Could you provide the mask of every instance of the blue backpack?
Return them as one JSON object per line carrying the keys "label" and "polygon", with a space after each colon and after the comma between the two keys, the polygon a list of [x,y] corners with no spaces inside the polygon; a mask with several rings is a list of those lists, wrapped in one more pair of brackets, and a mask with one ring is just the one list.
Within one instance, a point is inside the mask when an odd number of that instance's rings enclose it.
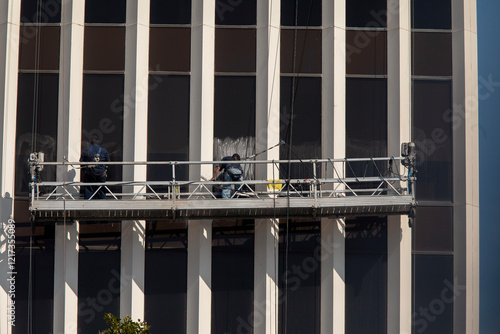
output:
{"label": "blue backpack", "polygon": [[[102,164],[97,164],[99,165],[89,165],[89,170],[93,175],[100,176],[104,175],[106,171],[106,165]],[[94,154],[92,160],[92,161],[96,162],[100,162],[101,158],[101,152],[102,148],[100,146],[98,152],[94,152],[94,151],[91,146],[90,148],[89,146],[90,151]]]}

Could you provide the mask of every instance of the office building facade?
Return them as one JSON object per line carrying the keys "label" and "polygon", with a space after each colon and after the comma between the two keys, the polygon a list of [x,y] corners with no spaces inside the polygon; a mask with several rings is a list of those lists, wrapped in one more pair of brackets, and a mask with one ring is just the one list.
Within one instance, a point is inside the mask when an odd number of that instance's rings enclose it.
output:
{"label": "office building facade", "polygon": [[[0,0],[0,175],[2,234],[0,253],[0,333],[94,333],[105,328],[105,312],[147,321],[154,333],[479,333],[479,315],[478,96],[476,0],[105,0]],[[417,219],[410,229],[407,216],[330,217],[326,218],[234,219],[153,221],[30,221],[28,153],[44,152],[46,161],[77,161],[92,135],[98,135],[114,161],[212,161],[237,151],[243,156],[265,151],[259,159],[313,158],[380,157],[400,156],[400,143],[414,141],[417,148]],[[155,167],[129,169],[114,165],[109,167],[109,179],[163,180],[168,173]],[[79,180],[79,169],[62,170],[46,167],[43,177],[66,181]],[[180,170],[179,179],[190,180],[212,177],[212,166]],[[275,178],[271,169],[257,168],[251,176],[262,180]],[[8,245],[15,238],[15,251]],[[8,227],[15,223],[15,234]]]}

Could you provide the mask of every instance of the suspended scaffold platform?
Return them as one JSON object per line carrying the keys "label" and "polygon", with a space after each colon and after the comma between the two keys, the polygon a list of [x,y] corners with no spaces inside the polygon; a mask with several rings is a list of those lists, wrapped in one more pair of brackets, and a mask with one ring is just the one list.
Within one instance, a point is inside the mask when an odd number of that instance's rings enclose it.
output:
{"label": "suspended scaffold platform", "polygon": [[[216,165],[228,161],[207,161],[199,162],[177,161],[155,162],[105,162],[109,169],[121,170],[123,175],[133,175],[132,169],[155,170],[155,180],[163,174],[164,181],[112,180],[101,183],[87,183],[71,180],[55,181],[63,175],[78,175],[70,170],[83,169],[94,163],[72,162],[43,162],[36,153],[31,155],[30,166],[32,176],[30,206],[32,217],[37,220],[137,220],[191,219],[268,218],[379,215],[411,215],[415,205],[415,179],[411,172],[412,164],[408,157],[336,159],[282,160],[263,161],[247,160],[240,161],[244,171],[243,181],[226,182],[218,179],[210,180],[198,176],[196,180],[190,180],[188,175],[200,175],[200,170],[209,171]],[[231,199],[220,199],[220,191],[223,186],[232,186]],[[92,187],[92,196],[86,200],[82,195],[83,187]],[[271,179],[255,179],[260,173],[270,175]],[[105,192],[105,199],[94,199],[100,190]],[[50,181],[45,180],[51,175],[56,180]],[[108,179],[114,179],[112,174]]]}

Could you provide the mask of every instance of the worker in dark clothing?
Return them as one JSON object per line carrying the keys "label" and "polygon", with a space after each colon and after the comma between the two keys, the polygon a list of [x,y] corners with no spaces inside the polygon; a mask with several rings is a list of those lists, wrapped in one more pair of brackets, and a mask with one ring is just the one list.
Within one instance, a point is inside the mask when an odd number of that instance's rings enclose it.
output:
{"label": "worker in dark clothing", "polygon": [[[211,180],[215,179],[220,171],[224,172],[223,173],[223,180],[227,182],[236,181],[243,181],[243,170],[240,163],[230,162],[231,161],[239,161],[241,160],[239,155],[235,153],[231,156],[229,156],[222,158],[222,161],[228,161],[228,163],[221,164],[217,165]],[[232,184],[222,185],[222,198],[231,198],[234,192],[232,192]],[[235,185],[234,191],[238,191],[241,185]]]}
{"label": "worker in dark clothing", "polygon": [[[99,138],[94,135],[90,140],[90,145],[82,151],[80,162],[109,162],[110,158],[107,150],[99,145]],[[107,166],[104,164],[98,164],[94,165],[86,165],[82,166],[82,181],[91,183],[102,182],[106,182],[106,176]],[[84,186],[84,199],[105,199],[105,193],[103,187],[97,186]]]}

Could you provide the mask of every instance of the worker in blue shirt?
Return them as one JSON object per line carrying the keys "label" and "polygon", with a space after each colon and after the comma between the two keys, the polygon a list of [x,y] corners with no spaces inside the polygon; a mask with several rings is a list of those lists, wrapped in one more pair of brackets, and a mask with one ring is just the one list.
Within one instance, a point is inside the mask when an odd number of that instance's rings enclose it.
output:
{"label": "worker in blue shirt", "polygon": [[[90,145],[82,151],[80,162],[109,162],[110,160],[109,154],[107,150],[99,145],[99,138],[95,135],[90,138]],[[107,166],[104,164],[98,164],[94,165],[86,165],[82,166],[82,181],[91,183],[102,182],[106,182],[106,176]],[[103,187],[95,186],[84,186],[84,199],[105,199],[105,193]]]}
{"label": "worker in blue shirt", "polygon": [[[222,157],[222,161],[227,161],[229,162],[217,165],[211,180],[215,179],[220,171],[224,172],[223,173],[223,180],[227,182],[236,181],[243,181],[243,170],[240,163],[230,162],[228,161],[241,161],[240,155],[236,153],[231,156]],[[232,184],[222,185],[222,198],[231,198],[234,192],[232,192]],[[241,185],[235,185],[234,191],[238,191]]]}

